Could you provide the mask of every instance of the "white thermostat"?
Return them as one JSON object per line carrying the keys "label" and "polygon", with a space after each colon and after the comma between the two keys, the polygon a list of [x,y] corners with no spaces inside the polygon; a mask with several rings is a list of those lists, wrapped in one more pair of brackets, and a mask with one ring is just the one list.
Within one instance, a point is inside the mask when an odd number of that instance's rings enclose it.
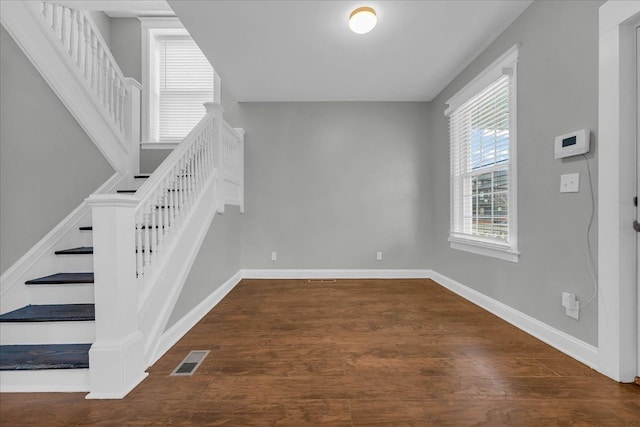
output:
{"label": "white thermostat", "polygon": [[584,129],[566,134],[555,138],[555,158],[558,159],[587,153],[590,149],[590,133],[589,129]]}

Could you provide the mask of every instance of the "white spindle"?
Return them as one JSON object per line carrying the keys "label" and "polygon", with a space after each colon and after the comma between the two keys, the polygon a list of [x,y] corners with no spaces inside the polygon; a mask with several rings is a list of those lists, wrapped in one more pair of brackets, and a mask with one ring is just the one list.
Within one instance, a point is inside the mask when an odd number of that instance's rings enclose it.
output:
{"label": "white spindle", "polygon": [[163,207],[161,210],[163,214],[164,218],[165,229],[164,231],[166,236],[171,228],[171,224],[169,220],[168,204],[169,196],[168,198],[168,193],[169,193],[165,184],[163,196]]}
{"label": "white spindle", "polygon": [[140,278],[144,276],[143,260],[142,255],[143,257],[142,244],[142,225],[139,221],[136,224],[136,263],[138,275]]}
{"label": "white spindle", "polygon": [[[150,256],[150,213],[146,212],[143,217],[144,219],[143,225],[144,223],[144,243],[143,247],[144,261],[144,266],[145,268],[150,265],[151,261]],[[153,209],[153,206],[148,206],[147,209]]]}
{"label": "white spindle", "polygon": [[126,85],[125,82],[121,82],[121,88],[119,98],[119,113],[120,111],[119,117],[120,131],[125,134],[125,121],[124,117],[125,111],[125,102],[127,95]]}
{"label": "white spindle", "polygon": [[60,25],[59,21],[60,9],[61,7],[57,5],[53,5],[52,14],[52,24],[51,26],[57,39],[60,40]]}
{"label": "white spindle", "polygon": [[96,67],[95,74],[96,82],[95,80],[96,92],[97,96],[100,101],[102,101],[102,83],[103,79],[102,74],[102,47],[97,43],[97,39],[95,33],[91,33],[94,39],[96,44],[96,61],[95,63]]}
{"label": "white spindle", "polygon": [[62,44],[69,52],[69,46],[71,39],[71,31],[69,31],[71,28],[71,20],[68,18],[71,14],[71,10],[67,7],[62,7]]}
{"label": "white spindle", "polygon": [[152,205],[154,209],[151,215],[151,239],[150,252],[153,256],[157,251],[157,229],[156,218],[158,215],[158,211],[153,204]]}
{"label": "white spindle", "polygon": [[185,189],[185,172],[184,163],[182,160],[180,163],[179,169],[180,173],[179,182],[179,196],[178,196],[180,208],[182,210],[186,209],[185,208],[185,199],[184,195]]}
{"label": "white spindle", "polygon": [[[164,241],[164,228],[163,214],[161,209],[157,209],[158,217],[158,242],[159,246],[163,245]],[[162,195],[158,193],[155,197],[155,198],[157,205],[158,206],[162,206]],[[154,200],[154,198],[151,199]]]}
{"label": "white spindle", "polygon": [[91,43],[91,33],[90,28],[87,23],[84,17],[82,17],[81,20],[84,31],[84,41],[85,45],[84,54],[84,75],[91,88],[93,88],[92,72],[93,56],[93,47]]}
{"label": "white spindle", "polygon": [[74,44],[73,51],[71,55],[71,59],[75,61],[76,65],[82,74],[82,44],[83,46],[82,37],[83,37],[80,18],[81,13],[74,9],[73,12],[73,18],[70,20],[73,26],[74,38]]}
{"label": "white spindle", "polygon": [[175,200],[175,191],[173,191],[173,190],[175,186],[175,181],[171,181],[169,184],[169,201],[170,221],[173,225],[176,221]]}

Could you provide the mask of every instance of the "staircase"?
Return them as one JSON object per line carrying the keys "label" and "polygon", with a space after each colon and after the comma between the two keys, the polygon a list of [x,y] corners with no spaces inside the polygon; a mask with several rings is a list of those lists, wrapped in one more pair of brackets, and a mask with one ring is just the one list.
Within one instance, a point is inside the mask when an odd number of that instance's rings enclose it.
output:
{"label": "staircase", "polygon": [[242,212],[244,201],[244,131],[230,126],[225,120],[220,103],[205,103],[207,114],[151,175],[138,175],[139,151],[139,85],[123,77],[88,13],[53,2],[0,2],[2,23],[7,29],[112,165],[117,172],[0,277],[0,391],[89,391],[88,398],[122,398],[147,376],[145,371],[162,353],[159,344],[169,318],[205,236],[217,212],[223,212],[225,204],[239,205]]}
{"label": "staircase", "polygon": [[[23,381],[26,375],[31,384],[36,384],[44,391],[55,389],[62,391],[90,391],[89,351],[95,339],[95,317],[93,260],[92,225],[77,227],[76,237],[84,246],[54,250],[59,267],[65,271],[24,281],[31,295],[31,304],[0,315],[0,369],[4,383],[16,383],[12,375]],[[122,194],[135,194],[136,189],[123,189],[116,192]],[[150,175],[136,175],[136,181],[146,180]]]}

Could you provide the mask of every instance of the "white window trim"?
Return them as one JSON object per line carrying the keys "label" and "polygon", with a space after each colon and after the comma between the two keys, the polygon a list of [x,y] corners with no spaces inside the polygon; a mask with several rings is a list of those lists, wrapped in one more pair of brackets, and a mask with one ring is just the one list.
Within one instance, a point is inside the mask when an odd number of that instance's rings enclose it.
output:
{"label": "white window trim", "polygon": [[[509,243],[502,244],[496,241],[476,236],[463,235],[454,232],[451,226],[449,238],[450,248],[492,257],[515,263],[519,261],[518,239],[517,222],[518,224],[517,204],[517,65],[519,54],[519,44],[516,44],[490,65],[445,103],[449,105],[444,114],[449,116],[454,110],[461,106],[503,75],[510,74],[510,94],[512,100],[509,113],[510,114],[509,179],[510,196],[509,201],[510,218],[509,223]],[[453,185],[450,194],[450,218],[453,218]]]}
{"label": "white window trim", "polygon": [[[152,45],[153,39],[159,36],[175,35],[178,36],[190,36],[178,18],[174,17],[138,17],[141,24],[142,70],[142,111],[141,148],[146,149],[171,149],[176,147],[179,143],[165,142],[159,142],[154,140],[150,137],[151,131],[151,119],[152,92],[150,89],[154,83],[151,78],[152,50]],[[221,83],[220,78],[214,68],[214,103],[220,103],[220,91]]]}

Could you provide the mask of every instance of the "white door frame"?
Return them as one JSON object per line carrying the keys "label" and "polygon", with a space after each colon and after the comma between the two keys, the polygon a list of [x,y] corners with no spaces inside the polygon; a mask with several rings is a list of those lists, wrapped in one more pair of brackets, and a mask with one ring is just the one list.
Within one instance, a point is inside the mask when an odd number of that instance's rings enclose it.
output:
{"label": "white door frame", "polygon": [[636,375],[638,327],[637,317],[638,313],[636,284],[635,233],[631,227],[636,214],[632,199],[635,194],[635,140],[636,136],[635,93],[635,27],[640,18],[640,0],[628,1],[610,0],[599,8],[599,70],[598,191],[598,274],[599,284],[598,307],[598,371],[618,381],[633,382]]}

